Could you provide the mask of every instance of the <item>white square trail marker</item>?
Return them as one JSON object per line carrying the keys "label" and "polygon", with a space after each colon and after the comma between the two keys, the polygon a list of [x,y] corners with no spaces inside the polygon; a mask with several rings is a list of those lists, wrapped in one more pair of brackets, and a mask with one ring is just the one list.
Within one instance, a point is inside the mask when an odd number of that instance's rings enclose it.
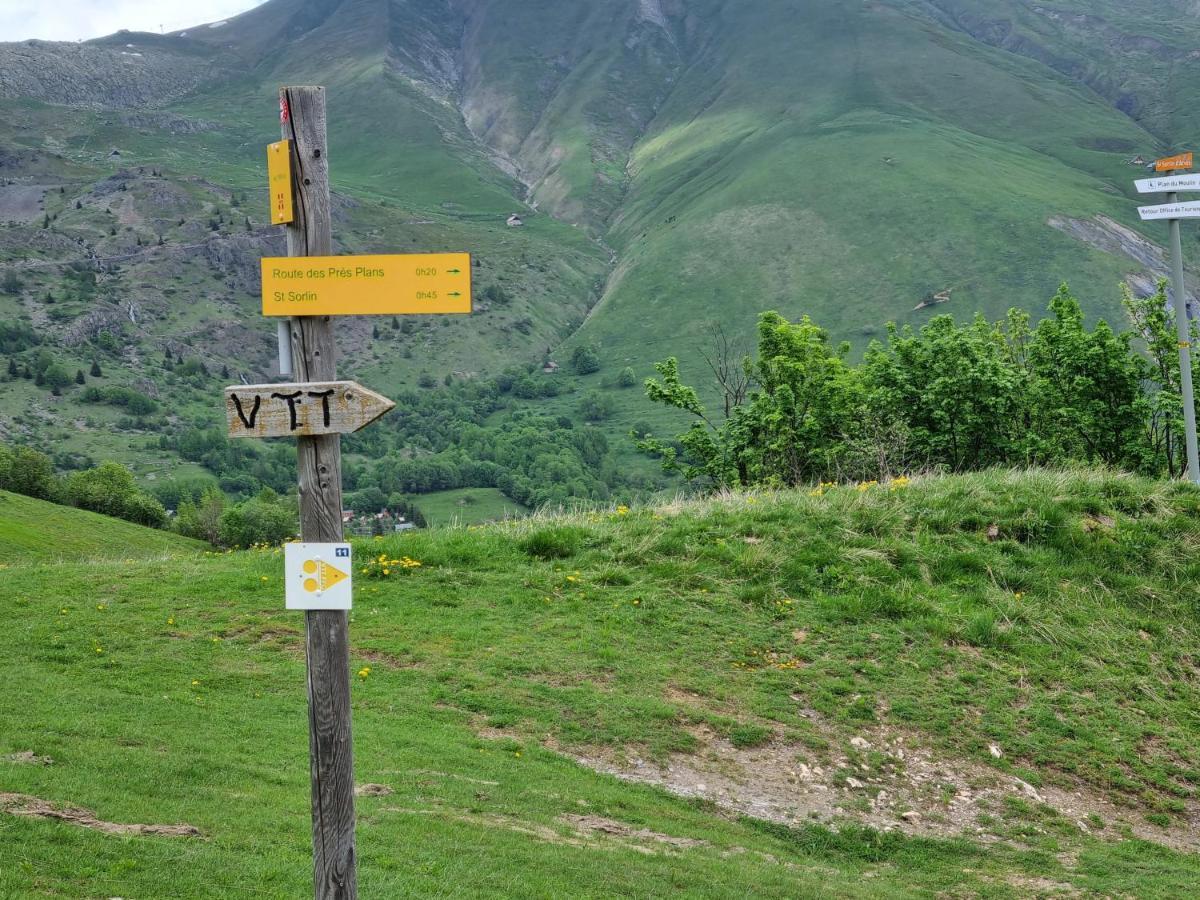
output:
{"label": "white square trail marker", "polygon": [[304,610],[351,610],[352,588],[352,563],[351,546],[346,543],[290,543],[285,546],[285,604],[287,609]]}

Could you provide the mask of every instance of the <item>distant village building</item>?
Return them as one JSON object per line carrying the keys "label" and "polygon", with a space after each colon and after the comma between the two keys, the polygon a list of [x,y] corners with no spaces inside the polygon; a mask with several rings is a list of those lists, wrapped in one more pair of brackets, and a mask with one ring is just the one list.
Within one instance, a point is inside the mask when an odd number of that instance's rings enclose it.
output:
{"label": "distant village building", "polygon": [[546,362],[543,368],[543,373],[552,374],[558,371],[559,365],[554,361],[551,360]]}
{"label": "distant village building", "polygon": [[1129,164],[1133,166],[1143,166],[1147,164],[1147,160],[1143,156],[1139,155],[1130,160]]}
{"label": "distant village building", "polygon": [[519,227],[524,225],[522,218],[517,214],[514,213],[507,218],[507,225],[511,227]]}
{"label": "distant village building", "polygon": [[357,514],[354,510],[342,510],[343,527],[346,533],[356,536],[365,536],[379,535],[391,532],[402,532],[418,527],[405,516],[387,509],[374,513]]}

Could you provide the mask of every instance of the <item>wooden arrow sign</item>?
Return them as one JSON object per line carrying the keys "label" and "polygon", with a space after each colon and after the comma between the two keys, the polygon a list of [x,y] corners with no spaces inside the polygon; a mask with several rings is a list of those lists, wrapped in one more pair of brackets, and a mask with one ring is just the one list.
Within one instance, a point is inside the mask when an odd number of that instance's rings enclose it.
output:
{"label": "wooden arrow sign", "polygon": [[352,381],[231,386],[224,390],[229,438],[252,437],[263,438],[344,434],[357,431],[394,408],[394,402]]}

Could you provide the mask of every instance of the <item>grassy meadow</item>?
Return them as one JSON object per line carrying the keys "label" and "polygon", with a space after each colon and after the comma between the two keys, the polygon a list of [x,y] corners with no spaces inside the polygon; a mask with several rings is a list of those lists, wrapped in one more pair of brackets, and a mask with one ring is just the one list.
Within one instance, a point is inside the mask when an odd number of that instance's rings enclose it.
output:
{"label": "grassy meadow", "polygon": [[[381,786],[358,800],[361,896],[520,897],[1015,897],[1087,894],[1179,898],[1200,880],[1194,837],[1199,768],[1196,663],[1200,494],[1188,486],[1101,472],[1029,472],[934,478],[557,515],[491,525],[436,529],[356,543],[355,604],[351,620],[356,781]],[[186,548],[144,559],[5,558],[9,617],[0,642],[0,802],[0,897],[298,897],[309,891],[309,809],[302,617],[283,610],[280,552],[200,553]],[[612,777],[669,763],[676,772],[732,759],[764,763],[742,773],[748,794],[782,772],[826,771],[829,809],[809,812],[798,787],[787,815],[753,816],[699,784],[689,796]],[[65,821],[9,814],[31,799],[88,810],[105,822],[195,826],[199,837],[111,834]],[[994,782],[1025,786],[962,819],[952,772],[967,772],[977,798]],[[921,815],[885,804],[878,785],[921,781],[926,771],[942,773],[910,798]],[[13,529],[0,503],[0,536]],[[390,566],[404,555],[420,566]]]}

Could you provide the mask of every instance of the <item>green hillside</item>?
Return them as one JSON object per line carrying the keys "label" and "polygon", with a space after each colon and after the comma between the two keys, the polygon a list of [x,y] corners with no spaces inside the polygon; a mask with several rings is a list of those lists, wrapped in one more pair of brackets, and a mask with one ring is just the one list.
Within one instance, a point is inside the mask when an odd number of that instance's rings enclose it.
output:
{"label": "green hillside", "polygon": [[[371,787],[357,801],[362,896],[1022,897],[1072,894],[1178,898],[1200,880],[1195,823],[1200,764],[1195,659],[1200,495],[1190,487],[1099,472],[1031,471],[768,494],[411,534],[357,545],[359,557],[408,556],[422,565],[357,573],[351,626],[356,778]],[[282,609],[281,554],[265,552],[20,568],[21,598],[0,638],[0,676],[25,688],[0,698],[0,892],[6,895],[234,897],[297,897],[309,890],[309,808],[302,619]],[[183,835],[135,833],[132,824],[175,826]]]}
{"label": "green hillside", "polygon": [[204,545],[197,541],[90,512],[63,506],[0,490],[0,562],[3,566],[100,560],[123,561],[135,559],[194,556],[203,551]]}

